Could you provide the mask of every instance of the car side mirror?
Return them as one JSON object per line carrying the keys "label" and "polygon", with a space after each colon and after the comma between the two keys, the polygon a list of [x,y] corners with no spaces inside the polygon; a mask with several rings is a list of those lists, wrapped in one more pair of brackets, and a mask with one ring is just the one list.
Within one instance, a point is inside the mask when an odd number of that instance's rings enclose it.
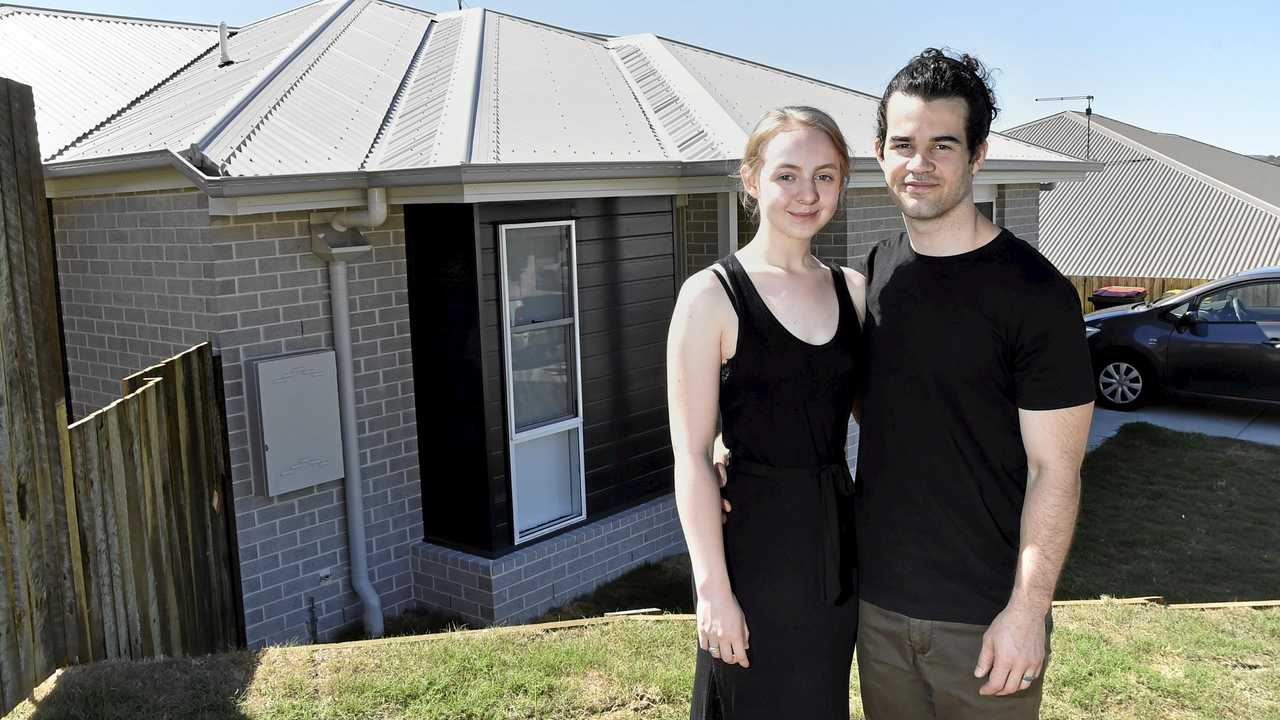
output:
{"label": "car side mirror", "polygon": [[1177,321],[1177,327],[1180,329],[1186,329],[1191,327],[1202,320],[1201,319],[1199,311],[1194,309],[1188,309]]}

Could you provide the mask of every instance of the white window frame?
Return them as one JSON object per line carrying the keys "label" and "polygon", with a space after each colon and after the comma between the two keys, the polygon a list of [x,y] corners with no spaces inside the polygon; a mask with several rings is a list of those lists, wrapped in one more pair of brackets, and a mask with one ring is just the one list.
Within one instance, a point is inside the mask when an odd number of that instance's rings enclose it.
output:
{"label": "white window frame", "polygon": [[[507,410],[508,450],[512,507],[512,524],[514,541],[517,545],[586,519],[585,460],[580,328],[576,242],[576,220],[502,224],[498,228],[498,246],[500,269],[498,301],[502,320],[505,389]],[[569,227],[569,267],[571,275],[573,342],[573,361],[576,383],[576,416],[537,427],[517,433],[514,403],[514,383],[511,352],[511,319],[509,315],[507,239],[508,231],[540,227]],[[578,439],[576,512],[522,532],[518,526],[519,514],[519,469],[516,463],[516,445],[569,430],[576,430]],[[539,324],[543,327],[552,327],[565,321]]]}

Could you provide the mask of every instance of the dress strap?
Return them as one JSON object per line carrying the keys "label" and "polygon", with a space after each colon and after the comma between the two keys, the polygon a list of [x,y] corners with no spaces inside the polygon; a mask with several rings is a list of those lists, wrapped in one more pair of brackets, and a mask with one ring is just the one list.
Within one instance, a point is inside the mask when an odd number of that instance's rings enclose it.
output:
{"label": "dress strap", "polygon": [[828,266],[832,272],[840,311],[840,326],[844,325],[846,318],[852,318],[855,324],[860,326],[857,315],[855,306],[851,297],[846,279],[840,265],[829,261]]}
{"label": "dress strap", "polygon": [[[738,301],[734,292],[726,279],[725,275],[717,271],[713,265],[711,271],[723,288],[736,314],[741,315],[738,305]],[[728,274],[728,268],[724,267],[725,274]],[[723,265],[723,261],[719,264]]]}

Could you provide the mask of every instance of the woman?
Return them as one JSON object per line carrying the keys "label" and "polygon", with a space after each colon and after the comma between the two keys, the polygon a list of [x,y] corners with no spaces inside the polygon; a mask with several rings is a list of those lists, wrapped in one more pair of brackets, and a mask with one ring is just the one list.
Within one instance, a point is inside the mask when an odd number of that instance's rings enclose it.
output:
{"label": "woman", "polygon": [[[811,254],[811,240],[836,212],[848,174],[848,148],[835,122],[819,109],[786,106],[766,114],[749,136],[740,171],[748,208],[759,208],[759,229],[750,244],[690,278],[682,288],[673,315],[668,342],[668,383],[677,503],[692,562],[697,602],[698,648],[692,718],[762,718],[847,719],[849,678],[857,624],[850,499],[852,484],[844,455],[857,359],[862,276],[824,264]],[[725,443],[734,456],[725,496],[735,508],[722,528],[718,485],[710,454],[719,412]]]}

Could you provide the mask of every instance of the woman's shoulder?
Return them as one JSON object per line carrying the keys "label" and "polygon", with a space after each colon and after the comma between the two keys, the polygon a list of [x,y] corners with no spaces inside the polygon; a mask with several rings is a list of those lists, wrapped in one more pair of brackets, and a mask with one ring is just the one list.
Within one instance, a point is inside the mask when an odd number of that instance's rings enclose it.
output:
{"label": "woman's shoulder", "polygon": [[714,269],[714,265],[693,273],[682,284],[677,301],[677,307],[685,307],[688,312],[708,313],[714,316],[726,310],[732,312],[732,305],[728,295],[728,290],[716,276],[724,277],[721,273]]}

